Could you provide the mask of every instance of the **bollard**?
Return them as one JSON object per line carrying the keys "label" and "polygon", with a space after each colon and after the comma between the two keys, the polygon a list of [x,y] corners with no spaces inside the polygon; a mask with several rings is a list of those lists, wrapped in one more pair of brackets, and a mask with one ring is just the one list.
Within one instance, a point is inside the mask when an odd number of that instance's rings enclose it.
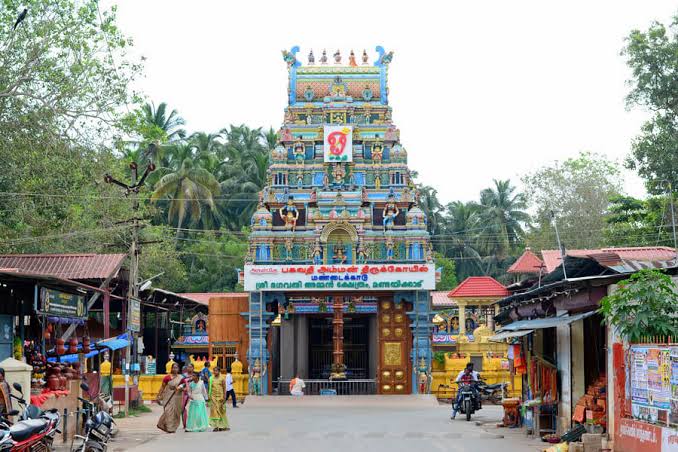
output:
{"label": "bollard", "polygon": [[68,409],[64,407],[63,418],[63,423],[62,427],[63,429],[62,433],[63,443],[67,443],[68,439]]}

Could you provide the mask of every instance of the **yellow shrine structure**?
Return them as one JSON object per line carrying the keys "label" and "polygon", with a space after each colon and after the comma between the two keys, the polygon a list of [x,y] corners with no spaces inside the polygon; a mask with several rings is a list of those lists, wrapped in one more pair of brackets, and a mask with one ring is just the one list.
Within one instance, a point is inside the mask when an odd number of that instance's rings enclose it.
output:
{"label": "yellow shrine structure", "polygon": [[430,391],[440,398],[452,398],[456,392],[456,386],[453,382],[469,361],[474,363],[474,368],[488,384],[507,382],[510,396],[520,396],[522,387],[520,376],[512,376],[509,369],[508,346],[505,342],[494,342],[489,340],[494,334],[494,317],[498,312],[497,301],[509,295],[508,291],[501,283],[490,277],[469,277],[450,292],[432,292],[432,309],[436,311],[433,321],[435,326],[431,341],[433,354]]}

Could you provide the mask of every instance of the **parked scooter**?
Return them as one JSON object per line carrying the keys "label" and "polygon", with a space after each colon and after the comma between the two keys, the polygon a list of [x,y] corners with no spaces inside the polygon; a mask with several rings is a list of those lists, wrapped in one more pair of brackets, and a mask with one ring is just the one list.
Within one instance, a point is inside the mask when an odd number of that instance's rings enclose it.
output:
{"label": "parked scooter", "polygon": [[[115,424],[110,414],[105,410],[101,409],[101,404],[99,400],[88,400],[79,397],[78,399],[82,404],[82,408],[80,412],[82,416],[84,428],[84,435],[75,435],[71,448],[71,452],[105,452]],[[82,383],[80,386],[84,393],[89,393],[89,388],[86,383]]]}
{"label": "parked scooter", "polygon": [[[21,384],[14,383],[13,388],[20,393],[20,397],[11,395],[23,408],[23,412],[18,422],[12,425],[6,417],[0,423],[0,451],[25,452],[49,452],[53,451],[54,436],[59,432],[60,415],[56,409],[44,411],[33,405],[27,404],[23,396]],[[7,414],[9,415],[18,414],[16,410]]]}
{"label": "parked scooter", "polygon": [[458,411],[466,416],[466,421],[471,421],[471,415],[481,408],[481,403],[478,397],[478,393],[476,389],[474,389],[474,385],[477,385],[477,382],[470,382],[472,383],[460,381],[456,382],[459,386],[458,393]]}
{"label": "parked scooter", "polygon": [[507,397],[507,383],[487,384],[484,380],[480,380],[476,386],[480,394],[481,400],[485,401],[489,401],[496,405],[501,404],[503,398]]}

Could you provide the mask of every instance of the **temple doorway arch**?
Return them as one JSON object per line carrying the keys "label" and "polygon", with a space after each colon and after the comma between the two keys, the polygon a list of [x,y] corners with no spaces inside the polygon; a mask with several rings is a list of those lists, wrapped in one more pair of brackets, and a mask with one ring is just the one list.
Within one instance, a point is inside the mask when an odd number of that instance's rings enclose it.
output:
{"label": "temple doorway arch", "polygon": [[319,240],[323,243],[323,261],[327,264],[351,264],[355,262],[355,247],[358,241],[358,235],[356,229],[351,225],[347,223],[332,223],[324,227]]}

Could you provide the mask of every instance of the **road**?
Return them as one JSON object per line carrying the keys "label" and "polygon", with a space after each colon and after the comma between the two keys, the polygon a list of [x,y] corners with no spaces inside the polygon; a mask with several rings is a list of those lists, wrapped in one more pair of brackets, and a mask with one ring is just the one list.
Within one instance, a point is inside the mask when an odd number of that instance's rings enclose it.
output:
{"label": "road", "polygon": [[108,448],[113,452],[127,450],[135,452],[157,451],[170,452],[239,450],[248,452],[271,451],[317,452],[320,445],[323,452],[336,451],[349,452],[410,451],[415,450],[438,451],[511,452],[540,450],[538,442],[526,440],[517,430],[498,429],[494,426],[502,417],[501,407],[485,406],[469,423],[460,417],[450,421],[449,406],[438,405],[433,399],[410,396],[401,398],[369,396],[357,398],[340,397],[270,398],[251,399],[241,408],[227,410],[232,430],[227,432],[188,433],[181,431],[174,434],[163,434],[153,427],[158,415],[157,408],[150,414],[120,422],[121,434]]}

